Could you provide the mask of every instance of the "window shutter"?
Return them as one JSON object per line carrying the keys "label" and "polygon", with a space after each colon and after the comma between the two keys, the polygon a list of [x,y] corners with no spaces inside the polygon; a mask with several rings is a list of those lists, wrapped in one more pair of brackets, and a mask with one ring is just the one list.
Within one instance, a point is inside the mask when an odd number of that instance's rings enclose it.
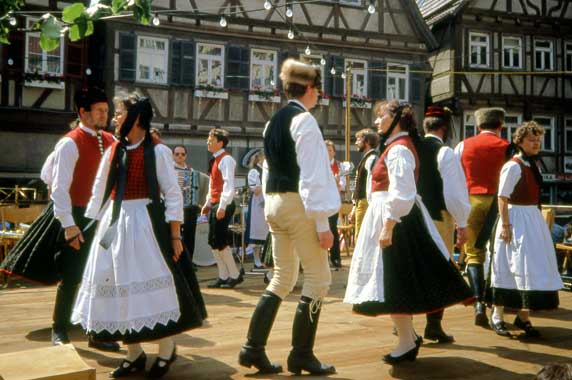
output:
{"label": "window shutter", "polygon": [[170,62],[171,60],[170,69],[170,80],[171,84],[177,85],[181,84],[181,77],[182,73],[181,66],[181,56],[182,58],[181,49],[182,41],[176,40],[171,40],[170,57]]}
{"label": "window shutter", "polygon": [[135,34],[129,33],[119,33],[119,80],[130,81],[135,81],[136,73],[136,69],[137,39]]}
{"label": "window shutter", "polygon": [[369,64],[371,70],[369,72],[369,95],[372,99],[379,100],[385,100],[387,96],[386,92],[387,86],[387,80],[386,63],[382,61],[371,61]]}
{"label": "window shutter", "polygon": [[191,41],[181,41],[181,62],[180,66],[181,72],[181,84],[188,86],[193,86],[195,82],[195,44]]}
{"label": "window shutter", "polygon": [[[14,31],[9,34],[10,45],[1,45],[4,49],[5,56],[1,58],[3,58],[3,67],[12,72],[23,72],[25,69],[25,62],[24,58],[25,52],[25,36],[23,32]],[[12,59],[13,63],[12,65],[8,65],[8,59]]]}
{"label": "window shutter", "polygon": [[[66,75],[70,77],[79,78],[83,77],[84,71],[85,56],[84,44],[84,40],[80,40],[75,42],[67,41],[67,53],[65,63],[66,61]],[[89,67],[92,71],[96,69]]]}
{"label": "window shutter", "polygon": [[410,67],[410,73],[409,77],[410,87],[410,103],[419,103],[422,101],[425,91],[424,74],[416,72],[424,70],[424,66],[420,64],[411,64]]}
{"label": "window shutter", "polygon": [[226,52],[226,68],[225,87],[231,89],[241,89],[248,90],[250,86],[249,74],[250,68],[250,49],[238,46],[228,46]]}
{"label": "window shutter", "polygon": [[[343,57],[335,56],[330,57],[330,67],[326,68],[329,77],[330,87],[330,96],[344,96],[345,92],[345,82],[341,75],[345,69],[344,63],[345,61]],[[330,71],[333,66],[336,71],[336,75],[331,75]]]}

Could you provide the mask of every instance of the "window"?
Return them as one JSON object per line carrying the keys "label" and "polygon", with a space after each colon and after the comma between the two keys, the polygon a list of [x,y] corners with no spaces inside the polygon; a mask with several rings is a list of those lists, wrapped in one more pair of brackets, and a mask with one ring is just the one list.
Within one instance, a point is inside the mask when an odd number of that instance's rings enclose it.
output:
{"label": "window", "polygon": [[572,71],[572,42],[566,42],[565,45],[565,70],[568,71]]}
{"label": "window", "polygon": [[351,65],[352,71],[351,69],[352,76],[351,81],[352,91],[351,96],[356,95],[362,97],[367,96],[367,62],[362,60],[352,59],[345,59],[345,68]]}
{"label": "window", "polygon": [[534,40],[535,62],[535,70],[553,70],[553,42],[549,40]]}
{"label": "window", "polygon": [[522,39],[518,37],[502,37],[503,53],[503,68],[509,68],[518,69],[522,68]]}
{"label": "window", "polygon": [[324,59],[324,57],[320,55],[310,55],[300,54],[299,58],[301,62],[303,62],[320,68],[322,81],[324,83],[325,79],[324,65],[322,65],[322,59]]}
{"label": "window", "polygon": [[474,136],[477,134],[477,130],[473,113],[465,113],[464,118],[464,139]]}
{"label": "window", "polygon": [[387,68],[387,99],[397,99],[401,101],[408,101],[409,93],[408,95],[409,89],[408,81],[409,77],[408,75],[409,67],[406,65],[388,63]]}
{"label": "window", "polygon": [[166,39],[143,36],[138,36],[137,41],[137,70],[136,75],[137,81],[143,82],[163,84],[167,84],[168,58],[168,40]]}
{"label": "window", "polygon": [[572,116],[565,118],[565,151],[568,152],[572,152]]}
{"label": "window", "polygon": [[[30,32],[26,34],[25,71],[29,73],[50,74],[50,75],[59,76],[63,75],[64,40],[65,39],[61,38],[59,47],[52,51],[48,52],[42,50],[40,46],[40,32]],[[33,24],[39,19],[27,18],[27,27],[32,28]]]}
{"label": "window", "polygon": [[271,90],[275,88],[277,81],[276,77],[277,65],[277,52],[273,51],[256,49],[252,49],[251,54],[250,81],[251,79],[250,88],[252,89]]}
{"label": "window", "polygon": [[203,43],[197,43],[197,66],[196,83],[200,86],[212,86],[222,88],[224,85],[224,46],[220,45],[207,44]]}
{"label": "window", "polygon": [[471,32],[469,35],[470,42],[469,45],[469,63],[471,67],[489,67],[490,63],[489,59],[490,41],[488,34]]}
{"label": "window", "polygon": [[534,116],[533,119],[544,128],[545,132],[543,142],[542,140],[542,145],[541,149],[545,151],[555,151],[554,142],[554,118],[549,116]]}
{"label": "window", "polygon": [[512,136],[513,134],[516,130],[522,123],[522,116],[520,115],[512,115],[509,114],[505,115],[505,123],[504,127],[501,131],[501,137],[505,139],[510,142],[512,141]]}

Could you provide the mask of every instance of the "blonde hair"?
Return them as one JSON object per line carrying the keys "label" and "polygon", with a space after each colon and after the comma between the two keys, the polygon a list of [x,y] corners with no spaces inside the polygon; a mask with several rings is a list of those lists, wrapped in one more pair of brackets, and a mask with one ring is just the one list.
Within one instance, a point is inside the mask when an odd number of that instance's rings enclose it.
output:
{"label": "blonde hair", "polygon": [[513,133],[512,140],[514,144],[518,145],[522,143],[526,137],[531,135],[536,136],[544,136],[545,132],[544,128],[535,121],[529,121],[524,123]]}

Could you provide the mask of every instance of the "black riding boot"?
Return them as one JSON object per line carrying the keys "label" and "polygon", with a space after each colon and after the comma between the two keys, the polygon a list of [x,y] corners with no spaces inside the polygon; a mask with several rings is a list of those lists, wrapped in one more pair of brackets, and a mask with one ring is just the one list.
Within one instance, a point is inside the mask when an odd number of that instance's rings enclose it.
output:
{"label": "black riding boot", "polygon": [[333,366],[321,363],[313,354],[313,350],[321,308],[319,303],[314,305],[312,299],[304,296],[302,296],[296,310],[293,326],[292,339],[292,349],[288,358],[288,371],[298,375],[304,370],[313,375],[325,375],[334,374],[336,371]]}
{"label": "black riding boot", "polygon": [[271,363],[265,353],[265,347],[277,313],[282,300],[277,296],[271,292],[265,291],[262,295],[257,305],[250,322],[246,343],[242,348],[239,354],[239,364],[249,368],[253,366],[258,369],[260,374],[271,374],[278,373],[282,371],[281,365]]}
{"label": "black riding boot", "polygon": [[444,310],[439,311],[434,313],[426,314],[427,323],[424,334],[424,338],[442,343],[447,343],[454,342],[454,337],[445,333],[442,327],[441,322],[443,318]]}
{"label": "black riding boot", "polygon": [[488,327],[488,319],[486,313],[486,306],[484,302],[485,281],[484,276],[484,269],[482,264],[468,264],[466,270],[468,275],[471,288],[476,299],[475,308],[475,324],[484,327]]}
{"label": "black riding boot", "polygon": [[69,287],[59,283],[57,290],[53,314],[53,323],[51,337],[52,343],[55,345],[68,344],[70,341],[67,332],[67,330],[71,323],[71,315],[73,307],[73,303],[75,298],[76,286]]}

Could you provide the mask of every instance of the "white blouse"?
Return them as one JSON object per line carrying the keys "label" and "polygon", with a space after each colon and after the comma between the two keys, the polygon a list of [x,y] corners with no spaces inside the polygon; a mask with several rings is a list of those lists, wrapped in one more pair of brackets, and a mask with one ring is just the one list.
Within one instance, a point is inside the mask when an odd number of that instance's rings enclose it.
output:
{"label": "white blouse", "polygon": [[[520,179],[521,178],[522,172],[519,164],[513,161],[509,161],[505,163],[501,169],[499,184],[498,196],[502,196],[510,199],[511,195]],[[529,166],[529,163],[525,162],[521,160],[525,166]],[[518,158],[520,156],[514,156]]]}

